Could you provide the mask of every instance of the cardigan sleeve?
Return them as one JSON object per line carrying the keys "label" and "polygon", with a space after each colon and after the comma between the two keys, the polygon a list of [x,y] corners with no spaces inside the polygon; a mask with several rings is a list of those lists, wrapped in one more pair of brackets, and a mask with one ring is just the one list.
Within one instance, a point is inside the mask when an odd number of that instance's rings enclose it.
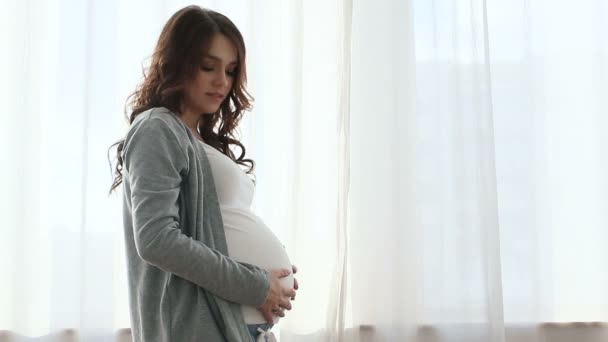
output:
{"label": "cardigan sleeve", "polygon": [[182,179],[188,172],[188,157],[175,132],[163,120],[153,117],[145,117],[134,124],[125,140],[124,155],[125,180],[130,189],[129,207],[123,210],[131,210],[134,241],[138,254],[142,260],[164,271],[169,272],[192,282],[218,296],[230,301],[246,305],[259,306],[265,301],[270,285],[268,272],[256,266],[238,262],[201,242],[183,234],[179,228],[179,210],[178,201]]}

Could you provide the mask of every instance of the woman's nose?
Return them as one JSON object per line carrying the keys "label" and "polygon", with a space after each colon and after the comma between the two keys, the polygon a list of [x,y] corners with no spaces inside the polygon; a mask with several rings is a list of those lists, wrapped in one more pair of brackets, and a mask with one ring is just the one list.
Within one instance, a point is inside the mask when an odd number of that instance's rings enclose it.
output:
{"label": "woman's nose", "polygon": [[222,71],[221,70],[215,78],[215,84],[218,86],[226,86],[228,82],[227,76],[226,76],[225,72]]}

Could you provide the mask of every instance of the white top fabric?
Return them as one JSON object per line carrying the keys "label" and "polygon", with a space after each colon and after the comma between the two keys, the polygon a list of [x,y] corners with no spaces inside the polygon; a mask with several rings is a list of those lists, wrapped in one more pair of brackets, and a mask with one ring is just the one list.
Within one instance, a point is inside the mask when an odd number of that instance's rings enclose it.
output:
{"label": "white top fabric", "polygon": [[[239,165],[222,153],[201,141],[205,149],[211,168],[218,198],[227,241],[228,253],[231,258],[239,262],[249,263],[268,270],[283,268],[291,269],[291,262],[282,244],[274,234],[250,208],[254,197],[255,187],[252,181]],[[266,323],[262,315],[256,307],[242,305],[243,316],[247,324],[255,324]],[[283,287],[293,287],[293,275],[280,279]],[[275,315],[274,323],[278,323],[279,317]]]}

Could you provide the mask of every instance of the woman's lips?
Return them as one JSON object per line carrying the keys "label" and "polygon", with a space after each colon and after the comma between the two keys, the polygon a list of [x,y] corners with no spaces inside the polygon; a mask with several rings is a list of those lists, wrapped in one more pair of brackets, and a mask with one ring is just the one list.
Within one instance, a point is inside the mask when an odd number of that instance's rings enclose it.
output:
{"label": "woman's lips", "polygon": [[217,101],[222,101],[224,97],[224,95],[217,93],[207,93],[205,94],[214,100]]}

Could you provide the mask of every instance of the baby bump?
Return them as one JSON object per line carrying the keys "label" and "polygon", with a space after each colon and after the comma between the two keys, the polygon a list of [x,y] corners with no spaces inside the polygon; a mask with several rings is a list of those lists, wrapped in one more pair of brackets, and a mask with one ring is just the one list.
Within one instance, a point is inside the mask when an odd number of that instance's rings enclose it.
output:
{"label": "baby bump", "polygon": [[[223,208],[222,213],[229,256],[235,260],[241,262],[245,262],[268,270],[285,269],[291,270],[292,265],[287,253],[283,245],[278,238],[264,223],[261,219],[249,211]],[[293,287],[293,274],[280,280],[282,285],[289,287]]]}
{"label": "baby bump", "polygon": [[[267,227],[261,219],[249,211],[241,210],[230,210],[222,207],[222,213],[229,256],[237,261],[251,264],[270,271],[284,269],[292,270],[292,265],[287,253],[283,245],[273,232]],[[253,306],[241,305],[244,321],[248,324],[255,324],[264,323],[265,319],[259,310]],[[279,279],[280,285],[285,288],[293,288],[294,284],[294,277],[292,273],[287,276]],[[280,317],[274,316],[274,324],[278,323]]]}

